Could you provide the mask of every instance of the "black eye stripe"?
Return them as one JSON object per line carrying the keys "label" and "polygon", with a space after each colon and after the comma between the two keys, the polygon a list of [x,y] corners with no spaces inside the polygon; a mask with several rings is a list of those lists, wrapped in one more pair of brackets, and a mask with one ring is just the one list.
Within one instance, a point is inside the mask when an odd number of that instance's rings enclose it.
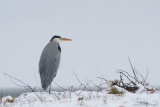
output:
{"label": "black eye stripe", "polygon": [[51,38],[50,42],[51,41],[56,38],[62,38],[60,36],[56,35],[55,35]]}

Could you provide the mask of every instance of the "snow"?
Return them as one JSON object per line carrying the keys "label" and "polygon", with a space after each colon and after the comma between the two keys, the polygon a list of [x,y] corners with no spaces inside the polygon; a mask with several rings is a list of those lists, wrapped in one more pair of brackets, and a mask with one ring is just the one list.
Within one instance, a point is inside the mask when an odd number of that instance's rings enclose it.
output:
{"label": "snow", "polygon": [[149,68],[149,83],[159,86],[160,82],[159,80],[160,70],[159,63],[160,65],[160,31],[159,33],[160,25],[160,0],[103,0],[55,0],[9,0],[0,0],[0,48],[0,84],[1,84],[0,88],[11,88],[16,87],[9,79],[4,76],[4,72],[34,87],[39,87],[40,81],[38,70],[38,65],[40,56],[43,49],[54,34],[74,40],[71,42],[64,42],[60,44],[62,50],[60,66],[57,75],[53,81],[66,87],[70,85],[76,86],[77,82],[72,72],[73,70],[77,75],[81,81],[94,80],[96,84],[99,80],[97,77],[103,76],[109,80],[119,77],[115,73],[118,69],[122,69],[128,71],[131,69],[128,60],[128,55],[133,63],[133,64],[142,74],[146,75],[146,68]]}
{"label": "snow", "polygon": [[81,90],[73,92],[68,91],[64,92],[56,92],[52,91],[50,95],[46,92],[33,92],[21,94],[20,96],[14,99],[14,101],[9,103],[7,100],[8,99],[12,100],[13,99],[11,96],[3,97],[0,106],[5,107],[22,107],[20,106],[27,107],[54,107],[52,106],[59,107],[147,107],[159,107],[160,105],[160,92],[158,91],[153,92],[155,93],[145,92],[139,92],[139,91],[136,93],[125,92],[125,93],[121,95],[113,94],[108,94],[108,91],[104,90],[99,92],[93,91],[84,91]]}

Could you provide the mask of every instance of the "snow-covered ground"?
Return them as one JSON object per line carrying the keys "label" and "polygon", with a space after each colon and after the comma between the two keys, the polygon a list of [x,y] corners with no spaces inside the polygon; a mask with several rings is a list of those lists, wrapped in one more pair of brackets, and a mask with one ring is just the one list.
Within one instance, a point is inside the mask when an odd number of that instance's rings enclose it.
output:
{"label": "snow-covered ground", "polygon": [[112,94],[108,94],[108,91],[104,90],[99,92],[93,91],[83,91],[81,90],[73,92],[68,91],[64,92],[56,92],[52,91],[51,95],[46,92],[34,92],[21,94],[20,96],[16,98],[12,98],[11,96],[2,97],[0,106],[5,107],[29,107],[73,107],[160,107],[160,93],[159,91],[153,92],[155,93],[144,92],[140,92],[140,91],[136,93],[125,92],[125,93],[120,95]]}

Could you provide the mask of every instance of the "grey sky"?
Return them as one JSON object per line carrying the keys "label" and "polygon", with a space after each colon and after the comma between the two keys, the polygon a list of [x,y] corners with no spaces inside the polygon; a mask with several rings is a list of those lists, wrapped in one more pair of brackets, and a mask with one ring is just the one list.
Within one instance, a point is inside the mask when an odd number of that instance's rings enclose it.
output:
{"label": "grey sky", "polygon": [[44,47],[54,34],[73,39],[73,42],[67,42],[61,43],[62,53],[61,62],[58,74],[54,81],[61,85],[77,85],[77,82],[72,72],[72,70],[77,74],[80,80],[85,81],[88,79],[92,79],[93,81],[98,82],[97,76],[103,76],[107,79],[114,79],[119,76],[115,73],[118,69],[131,70],[127,58],[130,57],[132,62],[136,67],[140,73],[145,74],[147,68],[150,70],[149,77],[150,84],[159,85],[160,83],[159,77],[160,73],[160,48],[159,50],[160,42],[160,1],[156,0],[83,0],[46,0],[48,1],[40,0],[29,0],[25,1],[19,0],[7,0],[3,1],[1,0],[0,3],[0,65],[0,87],[10,87],[14,86],[11,81],[3,76],[3,71],[33,86],[37,86],[36,79],[40,83],[38,69],[39,58]]}

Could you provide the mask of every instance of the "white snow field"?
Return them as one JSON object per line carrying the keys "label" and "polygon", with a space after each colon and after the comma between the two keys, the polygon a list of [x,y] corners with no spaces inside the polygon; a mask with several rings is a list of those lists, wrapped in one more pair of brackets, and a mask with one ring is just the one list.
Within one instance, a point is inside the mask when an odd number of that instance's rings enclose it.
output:
{"label": "white snow field", "polygon": [[53,90],[51,94],[49,94],[46,92],[33,92],[21,94],[20,96],[16,98],[12,98],[11,96],[2,97],[0,106],[3,107],[160,107],[160,92],[158,91],[152,92],[154,93],[146,92],[135,92],[137,93],[123,92],[125,93],[120,95],[114,94],[108,94],[108,91],[104,90],[99,92],[93,91],[84,91],[81,90],[73,92],[68,91],[64,92],[53,92]]}

